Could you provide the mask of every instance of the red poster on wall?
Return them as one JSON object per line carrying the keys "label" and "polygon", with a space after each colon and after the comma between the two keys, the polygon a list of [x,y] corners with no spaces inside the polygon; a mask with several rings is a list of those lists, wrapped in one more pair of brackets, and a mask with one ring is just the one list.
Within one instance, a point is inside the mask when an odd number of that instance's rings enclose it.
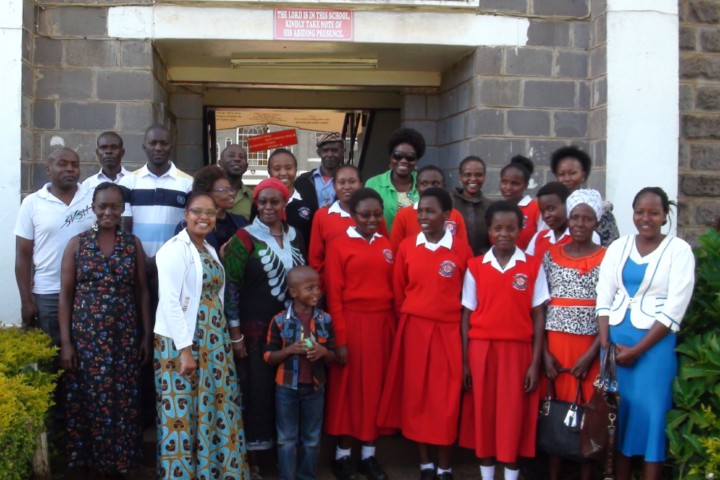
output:
{"label": "red poster on wall", "polygon": [[248,148],[251,153],[294,145],[298,143],[296,131],[295,129],[291,129],[253,136],[248,138]]}
{"label": "red poster on wall", "polygon": [[274,10],[274,39],[279,40],[326,41],[353,41],[353,12],[348,10],[311,9],[289,8],[283,8]]}

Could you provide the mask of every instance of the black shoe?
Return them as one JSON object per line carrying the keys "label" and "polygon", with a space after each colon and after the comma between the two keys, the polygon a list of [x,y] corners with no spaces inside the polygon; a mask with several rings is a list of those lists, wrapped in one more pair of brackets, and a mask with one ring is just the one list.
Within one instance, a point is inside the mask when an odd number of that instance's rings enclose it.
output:
{"label": "black shoe", "polygon": [[436,476],[434,468],[425,468],[427,469],[422,469],[420,473],[420,480],[435,480]]}
{"label": "black shoe", "polygon": [[435,480],[453,480],[453,476],[452,473],[446,472],[442,472],[444,473],[440,473],[435,476]]}
{"label": "black shoe", "polygon": [[358,480],[357,472],[350,456],[345,456],[333,461],[331,466],[331,470],[335,476],[337,480]]}
{"label": "black shoe", "polygon": [[357,471],[371,480],[387,480],[388,478],[386,474],[382,469],[379,464],[377,460],[373,455],[361,461]]}

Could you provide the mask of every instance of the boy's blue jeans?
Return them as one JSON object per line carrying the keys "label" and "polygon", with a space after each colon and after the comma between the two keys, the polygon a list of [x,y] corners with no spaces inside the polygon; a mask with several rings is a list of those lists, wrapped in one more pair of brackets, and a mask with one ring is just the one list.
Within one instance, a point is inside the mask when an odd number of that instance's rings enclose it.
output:
{"label": "boy's blue jeans", "polygon": [[314,391],[312,384],[299,384],[297,390],[278,385],[276,389],[276,422],[278,441],[279,480],[312,480],[316,479],[316,474],[320,445],[324,406],[324,387]]}

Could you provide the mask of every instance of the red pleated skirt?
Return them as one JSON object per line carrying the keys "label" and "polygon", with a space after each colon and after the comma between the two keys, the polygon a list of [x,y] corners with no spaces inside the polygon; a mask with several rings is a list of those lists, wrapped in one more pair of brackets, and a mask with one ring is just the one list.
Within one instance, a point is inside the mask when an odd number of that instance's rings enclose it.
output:
{"label": "red pleated skirt", "polygon": [[404,437],[417,442],[438,445],[452,445],[457,439],[458,421],[462,388],[462,348],[459,322],[441,322],[417,316],[403,315],[395,340],[380,407],[378,422],[381,427],[400,428]]}
{"label": "red pleated skirt", "polygon": [[393,429],[379,428],[377,424],[378,411],[383,385],[389,362],[395,330],[395,316],[393,311],[377,312],[358,312],[345,310],[347,329],[347,338],[348,360],[346,365],[331,365],[328,373],[326,406],[324,428],[326,433],[337,436],[346,435],[365,441],[372,441],[380,436],[393,433]]}
{"label": "red pleated skirt", "polygon": [[[597,337],[593,335],[578,335],[564,332],[546,331],[546,339],[549,352],[557,359],[562,368],[571,369],[580,357],[586,353]],[[563,373],[559,375],[555,381],[555,390],[558,399],[571,402],[575,398],[577,386],[577,379],[570,374]],[[596,359],[589,368],[586,376],[582,381],[582,389],[585,401],[589,401],[593,393],[593,384],[599,371],[599,359]],[[545,396],[547,392],[547,378],[543,374],[539,390],[541,396]]]}
{"label": "red pleated skirt", "polygon": [[468,361],[472,376],[472,390],[463,394],[459,439],[459,446],[474,449],[477,458],[486,458],[495,457],[500,463],[515,463],[518,457],[535,457],[536,429],[538,410],[538,389],[528,394],[524,392],[524,381],[527,370],[532,360],[532,345],[528,343],[504,341],[471,339],[468,348]]}

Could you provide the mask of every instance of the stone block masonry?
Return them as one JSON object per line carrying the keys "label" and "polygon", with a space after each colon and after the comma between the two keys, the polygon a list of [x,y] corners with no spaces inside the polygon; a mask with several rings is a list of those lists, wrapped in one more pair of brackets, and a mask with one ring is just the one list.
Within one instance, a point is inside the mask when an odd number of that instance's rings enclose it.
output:
{"label": "stone block masonry", "polygon": [[720,215],[720,137],[720,33],[720,3],[713,0],[679,0],[680,22],[680,106],[681,120],[679,162],[680,181],[679,198],[681,213],[678,220],[681,235],[692,241],[714,223]]}
{"label": "stone block masonry", "polygon": [[107,7],[113,1],[95,1],[96,6],[58,5],[25,6],[24,32],[28,42],[28,52],[24,57],[23,102],[27,111],[22,123],[22,172],[29,177],[22,182],[22,193],[29,193],[48,180],[42,167],[47,156],[53,149],[63,145],[75,149],[80,156],[83,178],[97,171],[99,167],[95,154],[95,144],[98,134],[107,130],[117,131],[124,138],[126,153],[124,161],[129,168],[136,168],[146,161],[141,148],[144,129],[154,122],[174,123],[167,110],[167,83],[164,65],[148,40],[121,40],[107,37]]}
{"label": "stone block masonry", "polygon": [[[590,125],[589,114],[591,95],[589,46],[592,29],[588,18],[588,1],[565,2],[561,13],[545,14],[543,9],[550,10],[549,3],[536,0],[532,2],[518,1],[498,2],[482,0],[479,9],[511,13],[533,13],[528,33],[528,45],[524,47],[481,47],[443,72],[440,93],[432,96],[414,95],[411,101],[406,101],[403,116],[404,124],[412,125],[436,121],[436,142],[431,144],[438,149],[438,163],[446,170],[449,181],[455,187],[458,183],[457,165],[466,155],[477,155],[484,159],[488,168],[484,191],[492,197],[499,197],[499,170],[516,154],[528,155],[538,167],[530,184],[529,194],[553,178],[549,170],[549,156],[555,148],[570,144],[576,144],[588,149],[595,146],[589,142]],[[436,98],[440,101],[438,117],[428,115],[425,99]],[[596,162],[603,170],[604,158]],[[602,172],[597,178],[605,179]]]}

